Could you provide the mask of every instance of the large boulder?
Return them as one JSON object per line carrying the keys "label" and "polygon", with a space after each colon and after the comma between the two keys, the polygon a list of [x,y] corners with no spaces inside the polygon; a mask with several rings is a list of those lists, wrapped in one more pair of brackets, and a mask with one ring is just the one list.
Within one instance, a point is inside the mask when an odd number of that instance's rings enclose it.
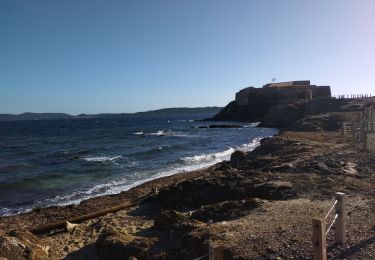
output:
{"label": "large boulder", "polygon": [[213,221],[213,222],[229,220],[238,218],[249,214],[251,210],[252,210],[260,206],[263,202],[262,200],[255,198],[250,198],[252,199],[247,199],[235,201],[227,201],[219,203],[203,206],[199,209],[193,212],[191,218],[206,222],[209,221]]}
{"label": "large boulder", "polygon": [[31,233],[27,231],[13,231],[7,234],[0,231],[0,257],[10,260],[17,259],[41,260],[45,259],[49,259],[49,246],[44,244],[35,236]]}
{"label": "large boulder", "polygon": [[158,240],[155,238],[141,237],[137,237],[112,228],[108,228],[103,230],[96,243],[97,252],[101,259],[109,259],[114,260],[119,259],[146,259],[148,256],[150,247]]}
{"label": "large boulder", "polygon": [[166,210],[159,214],[156,218],[154,222],[154,226],[153,227],[159,230],[166,230],[170,229],[174,227],[178,224],[180,223],[187,218],[183,213],[178,212],[174,210]]}

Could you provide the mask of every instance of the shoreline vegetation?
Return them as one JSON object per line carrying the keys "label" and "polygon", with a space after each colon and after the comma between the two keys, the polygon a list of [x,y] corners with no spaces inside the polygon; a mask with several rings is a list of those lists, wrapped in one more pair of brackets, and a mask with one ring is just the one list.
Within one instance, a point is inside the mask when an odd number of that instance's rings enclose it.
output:
{"label": "shoreline vegetation", "polygon": [[[0,218],[0,256],[9,259],[181,259],[207,259],[209,242],[214,242],[224,246],[224,259],[312,259],[311,221],[314,216],[324,217],[334,200],[334,194],[339,191],[348,194],[347,211],[347,244],[335,245],[332,231],[327,238],[329,259],[375,259],[375,139],[374,134],[368,136],[371,141],[365,150],[355,146],[351,140],[343,137],[340,129],[343,122],[352,122],[360,119],[362,111],[374,104],[373,100],[366,101],[349,99],[323,99],[314,105],[298,102],[277,105],[277,109],[268,106],[267,113],[260,111],[246,114],[247,108],[240,108],[231,103],[213,118],[217,120],[262,121],[261,126],[280,128],[280,133],[274,137],[262,139],[260,146],[248,153],[237,151],[232,154],[230,161],[221,162],[206,169],[160,178],[115,195],[103,196],[83,201],[79,205],[59,206],[37,209],[23,214]],[[82,216],[128,203],[128,207],[106,214],[68,225],[68,230],[60,225],[58,229],[49,229],[36,235],[35,229],[49,224]]]}

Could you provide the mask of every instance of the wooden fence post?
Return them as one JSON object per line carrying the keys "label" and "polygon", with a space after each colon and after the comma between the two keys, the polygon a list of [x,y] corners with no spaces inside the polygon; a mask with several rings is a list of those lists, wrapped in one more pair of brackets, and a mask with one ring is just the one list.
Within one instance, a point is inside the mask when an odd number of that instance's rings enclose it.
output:
{"label": "wooden fence post", "polygon": [[355,132],[354,121],[351,125],[351,130],[353,142],[355,142]]}
{"label": "wooden fence post", "polygon": [[337,203],[335,208],[338,215],[335,225],[335,242],[337,243],[344,244],[346,241],[346,212],[345,208],[346,204],[346,197],[345,193],[339,192],[337,192],[335,198],[336,196]]}
{"label": "wooden fence post", "polygon": [[367,149],[367,132],[365,131],[363,132],[362,141],[362,149],[365,150]]}
{"label": "wooden fence post", "polygon": [[320,218],[313,218],[312,222],[313,232],[313,259],[316,260],[327,260],[326,241],[326,236],[325,234],[326,230],[324,221]]}
{"label": "wooden fence post", "polygon": [[223,260],[223,251],[224,247],[220,245],[216,245],[215,243],[210,243],[209,246],[209,260]]}
{"label": "wooden fence post", "polygon": [[346,123],[344,123],[346,122],[342,123],[341,130],[341,136],[343,139],[346,135]]}

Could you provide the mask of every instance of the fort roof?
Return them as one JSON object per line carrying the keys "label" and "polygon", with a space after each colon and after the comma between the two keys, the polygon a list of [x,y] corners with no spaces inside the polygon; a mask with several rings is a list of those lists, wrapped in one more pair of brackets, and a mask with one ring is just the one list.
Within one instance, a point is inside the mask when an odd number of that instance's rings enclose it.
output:
{"label": "fort roof", "polygon": [[273,102],[283,100],[302,99],[309,100],[314,98],[327,97],[331,97],[331,93],[330,86],[323,86],[311,85],[309,80],[301,80],[297,81],[293,81],[273,83],[269,83],[260,88],[248,87],[241,90],[236,93],[235,101],[239,105],[245,105],[256,102],[260,101],[260,100],[269,102],[269,100]]}
{"label": "fort roof", "polygon": [[273,83],[269,83],[263,86],[263,88],[279,88],[283,87],[300,86],[309,86],[310,84],[310,80],[301,80],[299,81],[293,81],[283,82]]}

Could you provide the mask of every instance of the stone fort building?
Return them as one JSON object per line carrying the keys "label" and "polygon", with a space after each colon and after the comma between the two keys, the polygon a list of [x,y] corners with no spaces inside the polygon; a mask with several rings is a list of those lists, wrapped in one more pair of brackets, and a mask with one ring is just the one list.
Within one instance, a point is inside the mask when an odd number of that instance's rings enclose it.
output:
{"label": "stone fort building", "polygon": [[311,85],[309,80],[302,81],[294,81],[275,83],[270,83],[263,86],[263,88],[248,87],[243,89],[236,93],[236,97],[235,100],[238,105],[247,105],[255,101],[255,102],[260,100],[265,101],[275,101],[297,99],[305,99],[309,100],[322,97],[331,97],[331,91],[330,86],[323,86]]}

